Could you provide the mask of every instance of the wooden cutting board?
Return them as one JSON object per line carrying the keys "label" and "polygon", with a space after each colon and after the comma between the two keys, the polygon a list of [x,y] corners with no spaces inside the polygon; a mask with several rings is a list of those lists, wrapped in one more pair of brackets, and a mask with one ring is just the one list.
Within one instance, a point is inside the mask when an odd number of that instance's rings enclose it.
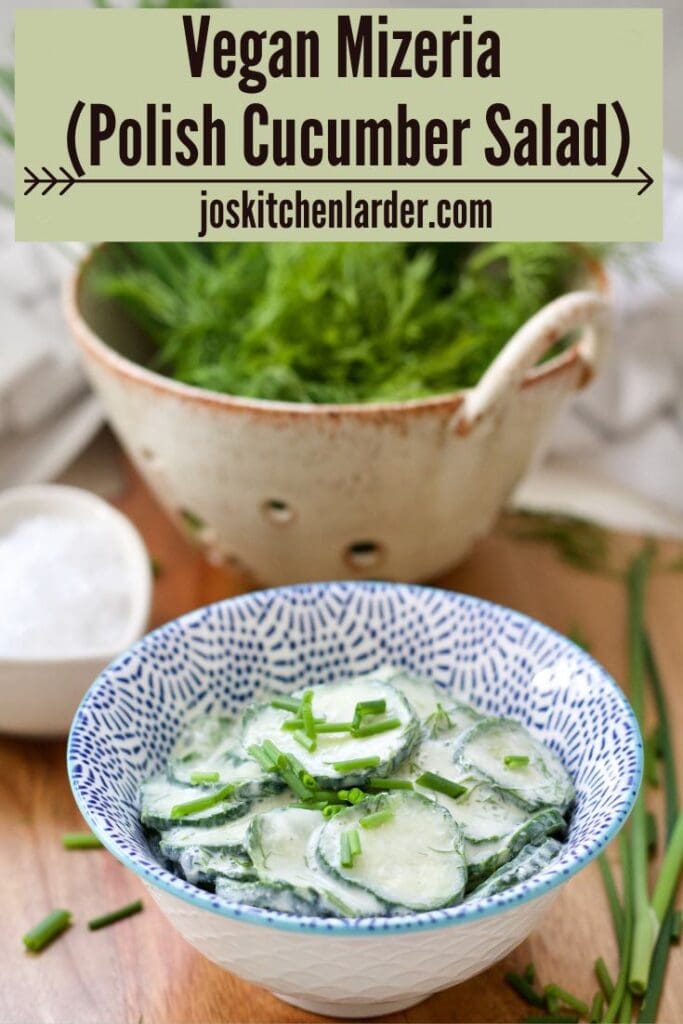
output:
{"label": "wooden cutting board", "polygon": [[[68,852],[61,848],[60,834],[83,826],[68,788],[63,742],[39,743],[0,738],[0,977],[0,1023],[5,1024],[199,1024],[323,1021],[212,965],[175,933],[148,896],[142,914],[96,933],[89,933],[82,922],[145,894],[141,883],[106,851]],[[579,571],[559,559],[552,545],[515,539],[504,521],[464,564],[437,583],[509,605],[565,632],[577,625],[599,659],[621,684],[625,681],[625,602],[620,581]],[[589,1002],[596,988],[592,962],[601,955],[614,970],[615,945],[597,867],[592,864],[564,888],[538,931],[504,961],[458,987],[440,993],[409,1010],[382,1019],[392,1022],[517,1022],[531,1010],[502,982],[504,973],[534,961],[541,983],[557,982]],[[127,470],[128,485],[117,504],[136,522],[160,568],[152,614],[154,626],[204,603],[244,591],[249,582],[205,565],[166,519],[135,475]],[[666,572],[652,580],[647,615],[668,695],[672,729],[683,770],[683,573]],[[50,910],[56,906],[69,908],[79,923],[40,955],[25,954],[20,936]],[[671,1024],[683,1021],[683,946],[674,947],[658,1020]],[[638,538],[616,537],[613,547],[624,556],[638,543]],[[680,555],[680,546],[670,545],[670,554]]]}

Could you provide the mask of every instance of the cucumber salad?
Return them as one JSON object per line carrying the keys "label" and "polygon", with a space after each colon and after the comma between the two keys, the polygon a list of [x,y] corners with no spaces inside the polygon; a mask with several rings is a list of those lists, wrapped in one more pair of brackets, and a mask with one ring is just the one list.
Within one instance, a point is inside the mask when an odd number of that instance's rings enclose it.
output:
{"label": "cucumber salad", "polygon": [[560,850],[574,793],[572,782],[557,756],[515,721],[487,716],[467,704],[457,702],[430,682],[388,665],[367,675],[299,690],[250,705],[239,719],[205,715],[188,723],[176,743],[164,772],[143,783],[139,795],[140,817],[156,856],[180,876],[233,902],[298,914],[346,917],[392,915],[434,910],[490,895],[531,877],[549,863]]}

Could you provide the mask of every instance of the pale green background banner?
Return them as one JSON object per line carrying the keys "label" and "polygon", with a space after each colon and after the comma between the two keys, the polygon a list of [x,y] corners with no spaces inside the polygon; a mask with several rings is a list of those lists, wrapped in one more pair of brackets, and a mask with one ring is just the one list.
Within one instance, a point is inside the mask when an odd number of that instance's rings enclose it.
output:
{"label": "pale green background banner", "polygon": [[[659,10],[598,10],[426,9],[396,10],[218,10],[188,12],[198,33],[201,14],[211,18],[202,77],[191,77],[181,11],[21,11],[16,18],[16,232],[18,240],[104,240],[355,239],[657,240],[661,237],[662,95],[662,22]],[[377,59],[372,77],[337,77],[338,16],[345,13],[355,29],[363,12],[372,17],[374,57],[378,57],[380,32],[388,32],[390,57],[397,53],[396,33],[435,32],[438,56],[443,32],[472,31],[474,61],[488,47],[477,42],[482,32],[496,32],[500,39],[500,78],[462,75],[462,45],[454,44],[452,76],[390,78],[380,78]],[[357,120],[388,119],[392,142],[388,165],[332,166],[328,158],[329,122],[349,121],[352,137]],[[175,134],[182,119],[201,121],[205,104],[225,125],[227,154],[224,163],[184,165],[172,154],[186,151]],[[274,32],[316,31],[319,37],[319,76],[271,78],[267,61],[278,47],[269,41]],[[433,167],[423,157],[414,167],[397,164],[400,104],[418,124],[422,151],[430,119],[446,122],[447,160]],[[529,135],[529,121],[538,132],[537,165],[494,165],[485,158],[486,147],[500,148],[486,120],[491,104],[507,104],[511,119],[498,122],[512,149]],[[266,32],[260,69],[266,74],[266,87],[256,93],[240,90],[240,43],[245,32]],[[269,125],[257,127],[256,142],[269,148],[267,161],[251,167],[244,155],[244,114],[252,103],[265,106]],[[322,159],[318,166],[304,166],[297,141],[302,123],[311,118],[322,121]],[[218,78],[213,67],[213,39],[218,31],[232,32],[237,47],[235,75]],[[588,163],[584,144],[584,124],[597,116],[599,104],[605,108],[605,160]],[[107,104],[113,112],[96,166],[91,159],[90,118],[93,104]],[[273,158],[274,125],[292,120],[296,163],[280,167]],[[577,121],[579,166],[561,164],[556,148],[568,135],[563,119]],[[618,104],[628,124],[628,152],[617,177],[612,173],[626,138],[613,105]],[[171,164],[160,165],[163,119],[172,131]],[[67,145],[68,126],[77,102],[84,104],[75,132],[75,155]],[[462,133],[459,163],[453,121],[470,119]],[[414,71],[413,46],[409,44],[404,67]],[[137,134],[143,147],[138,163],[132,145]],[[129,146],[129,164],[121,160],[120,141]],[[149,109],[154,108],[158,125],[152,130]]]}

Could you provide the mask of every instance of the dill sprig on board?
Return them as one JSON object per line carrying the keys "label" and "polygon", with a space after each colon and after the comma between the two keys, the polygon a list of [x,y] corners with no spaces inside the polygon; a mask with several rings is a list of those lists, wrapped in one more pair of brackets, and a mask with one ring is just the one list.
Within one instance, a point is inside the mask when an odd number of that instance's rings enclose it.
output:
{"label": "dill sprig on board", "polygon": [[545,303],[577,284],[586,271],[587,249],[558,243],[422,244],[388,243],[120,243],[107,246],[98,257],[97,290],[120,304],[148,335],[154,350],[152,367],[186,383],[226,393],[294,402],[338,403],[419,398],[473,385],[518,328]]}

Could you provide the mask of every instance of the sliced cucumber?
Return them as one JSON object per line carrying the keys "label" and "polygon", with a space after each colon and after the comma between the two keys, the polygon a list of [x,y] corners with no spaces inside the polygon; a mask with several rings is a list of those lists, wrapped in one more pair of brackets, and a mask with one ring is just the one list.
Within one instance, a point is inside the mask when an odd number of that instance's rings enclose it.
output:
{"label": "sliced cucumber", "polygon": [[456,799],[434,792],[433,797],[443,804],[448,809],[462,829],[465,839],[470,843],[482,843],[501,839],[519,827],[529,819],[529,812],[520,804],[503,791],[487,783],[474,782],[462,796]]}
{"label": "sliced cucumber", "polygon": [[288,885],[298,892],[317,892],[320,905],[317,912],[337,916],[375,916],[386,913],[386,906],[370,893],[349,885],[329,873],[317,859],[317,843],[322,824],[320,812],[297,808],[282,808],[254,817],[249,829],[248,850],[260,882],[266,885]]}
{"label": "sliced cucumber", "polygon": [[[376,723],[389,719],[398,719],[398,727],[366,737],[354,737],[350,732],[318,733],[315,751],[308,751],[298,743],[293,732],[282,729],[292,715],[269,704],[257,705],[246,712],[243,723],[242,742],[246,750],[269,739],[282,752],[293,755],[321,787],[335,789],[361,786],[372,776],[389,776],[410,753],[419,738],[419,725],[405,698],[389,684],[360,677],[348,682],[333,683],[313,689],[312,713],[317,718],[323,718],[328,722],[352,722],[357,703],[384,700],[385,712],[365,719],[364,723]],[[373,760],[372,766],[336,770],[335,763],[369,759]],[[304,691],[298,691],[293,697],[300,697]]]}
{"label": "sliced cucumber", "polygon": [[318,910],[317,894],[312,890],[308,892],[294,889],[288,885],[268,884],[257,882],[243,882],[219,876],[216,878],[215,893],[233,903],[243,904],[253,907],[268,909],[299,915],[309,915],[316,914]]}
{"label": "sliced cucumber", "polygon": [[417,777],[424,772],[431,772],[442,776],[447,779],[461,783],[469,779],[477,779],[476,773],[464,772],[459,762],[454,761],[454,744],[446,739],[425,739],[410,759],[411,772]]}
{"label": "sliced cucumber", "polygon": [[245,753],[240,743],[240,721],[215,716],[202,716],[191,721],[185,728],[177,741],[168,764],[169,779],[185,785],[192,785],[193,775],[206,773],[217,774],[216,785],[234,784],[238,795],[246,797],[256,797],[279,791],[284,785],[276,774],[264,772],[258,764]]}
{"label": "sliced cucumber", "polygon": [[247,841],[247,849],[260,881],[264,883],[284,883],[294,887],[311,888],[311,871],[307,864],[306,855],[311,834],[320,826],[321,816],[319,811],[299,808],[281,808],[253,817],[249,827]]}
{"label": "sliced cucumber", "polygon": [[418,718],[424,720],[434,713],[439,705],[444,705],[448,699],[448,693],[442,690],[429,680],[410,674],[407,670],[389,665],[386,665],[370,674],[372,678],[390,684],[404,696]]}
{"label": "sliced cucumber", "polygon": [[[455,754],[465,771],[473,771],[506,790],[531,810],[546,806],[555,806],[566,809],[574,798],[574,790],[571,780],[558,757],[536,739],[519,723],[504,719],[486,719],[464,732],[456,745]],[[518,757],[522,763],[513,763]]]}
{"label": "sliced cucumber", "polygon": [[435,738],[440,736],[445,739],[453,740],[476,723],[482,721],[484,717],[471,706],[463,703],[451,701],[445,701],[426,723],[428,734]]}
{"label": "sliced cucumber", "polygon": [[248,801],[238,798],[234,795],[206,809],[174,818],[171,814],[173,807],[193,801],[205,794],[210,794],[220,788],[215,786],[207,787],[185,786],[169,781],[165,775],[157,775],[140,786],[140,817],[143,825],[161,830],[180,825],[198,825],[202,826],[219,825],[245,814],[250,805]]}
{"label": "sliced cucumber", "polygon": [[251,821],[254,816],[286,805],[292,801],[292,794],[287,790],[275,796],[265,798],[245,806],[245,811],[240,817],[220,825],[199,827],[191,825],[176,827],[162,832],[160,839],[160,848],[162,855],[171,860],[178,860],[185,849],[200,846],[205,850],[222,851],[238,856],[245,856],[247,852],[247,832]]}
{"label": "sliced cucumber", "polygon": [[176,741],[170,757],[170,763],[190,764],[206,755],[207,751],[228,747],[231,751],[235,744],[239,742],[239,719],[210,715],[201,715],[192,719],[185,724]]}
{"label": "sliced cucumber", "polygon": [[[464,857],[462,832],[449,813],[437,804],[413,792],[396,791],[363,801],[327,821],[321,830],[318,845],[318,854],[321,861],[329,870],[345,881],[373,893],[377,898],[393,906],[418,911],[453,905],[460,900],[464,891],[467,871]],[[363,852],[353,858],[352,867],[342,863],[342,835],[354,829],[358,831]],[[386,810],[391,816],[376,827],[366,829],[360,824],[363,817]]]}
{"label": "sliced cucumber", "polygon": [[190,883],[203,886],[213,885],[219,876],[241,881],[251,881],[256,880],[257,876],[249,859],[239,858],[227,852],[206,849],[199,847],[188,847],[183,850],[177,862],[184,877]]}
{"label": "sliced cucumber", "polygon": [[538,845],[530,844],[523,847],[515,858],[498,869],[469,894],[467,901],[482,899],[500,892],[514,885],[527,880],[547,866],[557,855],[562,847],[558,841],[552,838],[547,838]]}
{"label": "sliced cucumber", "polygon": [[533,815],[508,834],[500,838],[477,843],[467,842],[465,846],[465,852],[468,868],[468,888],[471,888],[509,862],[527,845],[541,843],[547,836],[558,833],[564,833],[566,826],[565,820],[556,808],[546,808]]}

